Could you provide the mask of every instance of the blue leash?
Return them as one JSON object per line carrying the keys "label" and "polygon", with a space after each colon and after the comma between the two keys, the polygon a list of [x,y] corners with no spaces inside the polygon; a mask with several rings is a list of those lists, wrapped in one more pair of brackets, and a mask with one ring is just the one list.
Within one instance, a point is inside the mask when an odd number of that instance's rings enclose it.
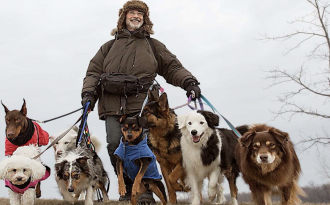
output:
{"label": "blue leash", "polygon": [[221,116],[232,130],[238,138],[242,137],[242,136],[237,130],[225,117],[221,115],[211,103],[201,94],[201,98],[210,108]]}
{"label": "blue leash", "polygon": [[84,106],[83,108],[84,110],[80,126],[79,125],[79,130],[78,134],[79,138],[77,138],[76,145],[77,146],[83,136],[87,121],[88,113],[88,109],[90,102],[87,102]]}

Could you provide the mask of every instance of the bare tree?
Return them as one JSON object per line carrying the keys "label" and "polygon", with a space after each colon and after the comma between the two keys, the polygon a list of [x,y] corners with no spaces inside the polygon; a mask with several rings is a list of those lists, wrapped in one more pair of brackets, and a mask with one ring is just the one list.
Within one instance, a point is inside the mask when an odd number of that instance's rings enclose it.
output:
{"label": "bare tree", "polygon": [[[300,68],[293,72],[287,70],[276,68],[268,71],[269,75],[265,78],[273,80],[270,86],[289,85],[289,90],[282,93],[277,100],[282,104],[278,111],[274,111],[275,117],[289,117],[290,121],[295,115],[306,115],[313,118],[326,119],[330,119],[330,108],[329,104],[330,98],[330,42],[328,29],[329,27],[329,3],[318,0],[306,0],[313,8],[312,12],[304,16],[298,18],[288,23],[303,25],[304,28],[297,29],[287,34],[272,36],[264,35],[258,40],[271,41],[286,41],[294,38],[298,42],[294,46],[285,51],[285,55],[297,49],[304,44],[315,44],[307,54],[306,59],[309,61],[314,60],[318,61],[318,65],[313,67],[307,66],[303,63]],[[330,135],[324,130],[322,134],[316,134],[311,136],[307,136],[299,143],[306,145],[305,150],[311,147],[321,145],[330,145]],[[323,110],[318,106],[311,104],[307,104],[307,100],[302,100],[307,97],[311,97],[321,99],[323,103]]]}

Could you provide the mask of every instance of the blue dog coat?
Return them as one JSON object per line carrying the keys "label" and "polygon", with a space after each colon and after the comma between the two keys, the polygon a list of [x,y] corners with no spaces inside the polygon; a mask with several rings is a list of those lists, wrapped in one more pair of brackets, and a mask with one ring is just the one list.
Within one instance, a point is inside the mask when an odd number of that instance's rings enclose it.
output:
{"label": "blue dog coat", "polygon": [[134,180],[140,169],[140,167],[133,162],[137,159],[145,157],[151,158],[151,161],[143,177],[143,178],[154,179],[160,180],[163,177],[159,174],[156,163],[156,158],[147,144],[147,135],[139,144],[135,145],[128,145],[128,142],[122,142],[122,138],[120,141],[120,146],[116,149],[114,154],[120,157],[123,162],[123,171],[130,179]]}

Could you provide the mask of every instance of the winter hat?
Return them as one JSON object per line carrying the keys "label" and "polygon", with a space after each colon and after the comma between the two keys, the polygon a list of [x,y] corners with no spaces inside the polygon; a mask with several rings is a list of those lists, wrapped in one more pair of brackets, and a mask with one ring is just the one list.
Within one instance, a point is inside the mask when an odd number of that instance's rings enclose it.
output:
{"label": "winter hat", "polygon": [[131,10],[136,10],[144,13],[143,19],[144,23],[143,22],[142,28],[144,28],[144,30],[150,34],[152,34],[154,33],[152,29],[153,23],[150,21],[149,16],[150,15],[148,6],[143,1],[137,0],[132,0],[127,2],[126,2],[123,7],[119,11],[119,19],[117,24],[117,28],[113,30],[111,34],[113,35],[118,31],[122,31],[125,27],[126,29],[126,24],[125,20],[127,12]]}

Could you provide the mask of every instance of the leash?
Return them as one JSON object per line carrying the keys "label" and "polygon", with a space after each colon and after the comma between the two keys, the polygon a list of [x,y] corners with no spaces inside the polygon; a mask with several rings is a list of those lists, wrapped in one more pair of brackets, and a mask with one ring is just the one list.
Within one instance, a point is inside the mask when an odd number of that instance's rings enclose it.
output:
{"label": "leash", "polygon": [[76,148],[81,140],[83,136],[85,139],[86,144],[87,148],[91,151],[95,151],[95,148],[91,141],[90,137],[90,133],[88,128],[87,121],[88,114],[89,114],[91,110],[88,110],[90,103],[91,102],[87,102],[84,106],[83,108],[84,110],[81,121],[79,128],[79,129],[76,141]]}
{"label": "leash", "polygon": [[55,144],[60,140],[72,129],[73,129],[74,126],[81,120],[83,115],[81,115],[75,123],[69,128],[59,136],[55,139],[54,140],[47,148],[36,156],[31,159],[36,159],[42,155],[43,153]]}
{"label": "leash", "polygon": [[[148,101],[148,93],[146,97],[147,98],[145,98],[140,111],[139,116],[140,118],[142,115],[143,110],[146,105]],[[159,92],[163,92],[165,90],[161,87],[160,86]],[[152,91],[152,88],[154,84],[152,84],[149,88],[148,90]],[[159,85],[157,81],[156,80],[157,84],[155,85]]]}
{"label": "leash", "polygon": [[219,114],[225,121],[235,134],[238,138],[242,137],[242,136],[237,130],[229,121],[230,120],[228,120],[216,110],[216,108],[209,102],[210,101],[206,99],[206,97],[201,94],[201,99],[209,106],[210,106],[212,110]]}
{"label": "leash", "polygon": [[61,118],[67,116],[76,112],[84,108],[82,107],[78,109],[68,113],[54,118],[48,120],[42,121],[36,120],[29,118],[33,121],[39,123],[45,123]]}

